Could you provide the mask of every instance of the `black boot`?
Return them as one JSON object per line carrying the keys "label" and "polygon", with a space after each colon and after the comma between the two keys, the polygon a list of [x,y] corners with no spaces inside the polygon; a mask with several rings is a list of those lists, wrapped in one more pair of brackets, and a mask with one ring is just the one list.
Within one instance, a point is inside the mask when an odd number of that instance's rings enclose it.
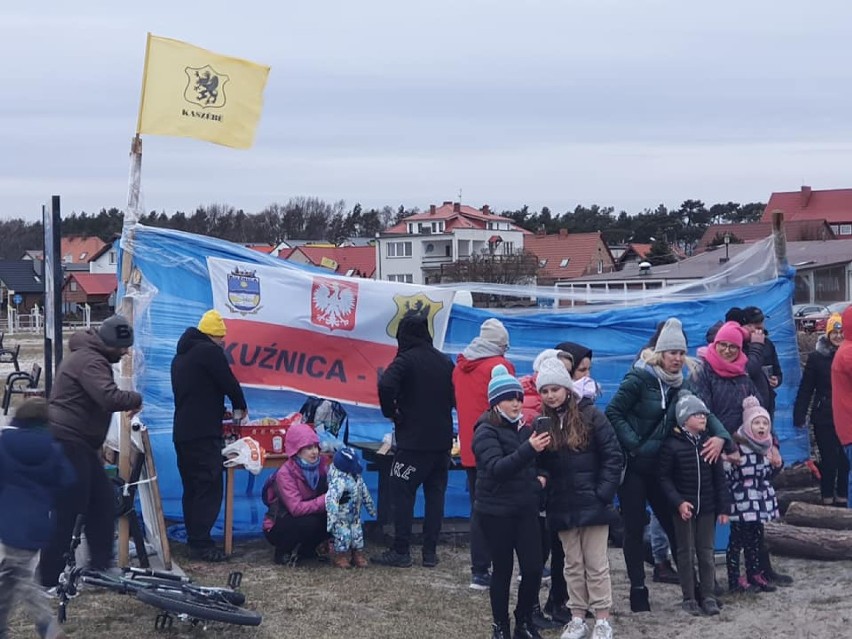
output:
{"label": "black boot", "polygon": [[655,564],[653,572],[653,581],[658,583],[679,584],[679,576],[669,560],[664,562]]}
{"label": "black boot", "polygon": [[492,639],[510,639],[510,627],[509,622],[500,622],[502,623],[492,622]]}
{"label": "black boot", "polygon": [[533,622],[531,614],[523,617],[518,617],[516,614],[516,622],[513,639],[543,639]]}
{"label": "black boot", "polygon": [[531,619],[536,628],[545,630],[561,628],[562,624],[550,618],[544,613],[539,605],[536,605],[533,609]]}
{"label": "black boot", "polygon": [[769,551],[763,544],[759,550],[759,565],[764,577],[774,585],[784,587],[791,586],[793,582],[793,578],[788,575],[777,572],[772,568]]}
{"label": "black boot", "polygon": [[647,587],[643,586],[639,587],[632,587],[630,591],[630,606],[632,612],[650,612],[649,595]]}
{"label": "black boot", "polygon": [[571,611],[566,604],[568,602],[556,603],[552,596],[549,596],[543,610],[545,614],[550,616],[554,621],[564,625],[570,622],[572,617]]}

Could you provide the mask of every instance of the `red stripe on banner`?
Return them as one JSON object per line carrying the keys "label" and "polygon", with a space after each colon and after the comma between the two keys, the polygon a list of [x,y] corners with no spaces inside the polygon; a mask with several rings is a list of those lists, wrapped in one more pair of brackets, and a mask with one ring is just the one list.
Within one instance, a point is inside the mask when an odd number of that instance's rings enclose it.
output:
{"label": "red stripe on banner", "polygon": [[355,339],[343,335],[327,334],[275,324],[228,319],[225,351],[235,375],[240,383],[278,388],[285,388],[317,396],[378,406],[377,383],[381,370],[387,366],[396,355],[396,346]]}

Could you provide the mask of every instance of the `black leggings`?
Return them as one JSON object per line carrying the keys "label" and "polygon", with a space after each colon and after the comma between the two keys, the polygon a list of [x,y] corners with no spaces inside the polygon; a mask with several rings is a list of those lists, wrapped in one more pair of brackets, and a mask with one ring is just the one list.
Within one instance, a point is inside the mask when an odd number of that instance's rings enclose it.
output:
{"label": "black leggings", "polygon": [[819,466],[821,477],[821,496],[825,499],[832,499],[836,497],[845,501],[848,494],[848,486],[849,464],[843,448],[837,436],[833,424],[814,425],[814,434],[821,460]]}
{"label": "black leggings", "polygon": [[317,546],[330,537],[327,531],[327,514],[324,510],[317,513],[295,517],[288,513],[278,518],[273,527],[264,533],[268,542],[276,547],[276,552],[283,554],[292,552],[298,548],[300,557],[312,557],[315,553]]}
{"label": "black leggings", "polygon": [[763,540],[764,527],[761,522],[743,522],[731,521],[730,526],[730,534],[726,557],[729,587],[735,587],[740,577],[740,552],[744,552],[746,573],[749,580],[760,572],[759,550]]}
{"label": "black leggings", "polygon": [[668,504],[657,477],[653,472],[647,474],[631,470],[629,465],[619,492],[619,502],[624,525],[623,552],[631,587],[637,588],[645,586],[645,576],[644,561],[645,555],[644,530],[649,520],[645,505],[650,505],[668,538],[673,557],[677,558],[677,544],[674,533],[672,516],[674,511]]}
{"label": "black leggings", "polygon": [[509,596],[514,563],[514,555],[517,554],[520,572],[523,578],[518,588],[518,597],[515,613],[516,618],[525,618],[532,614],[533,608],[537,604],[542,572],[542,558],[539,523],[536,513],[525,515],[510,517],[480,514],[480,519],[492,558],[492,576],[490,590],[490,598],[493,620],[497,624],[508,623]]}

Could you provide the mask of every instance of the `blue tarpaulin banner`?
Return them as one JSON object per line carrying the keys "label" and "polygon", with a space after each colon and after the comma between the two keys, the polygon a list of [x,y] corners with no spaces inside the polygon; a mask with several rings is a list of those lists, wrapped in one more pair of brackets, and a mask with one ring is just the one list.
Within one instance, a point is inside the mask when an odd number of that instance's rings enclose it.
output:
{"label": "blue tarpaulin banner", "polygon": [[[603,390],[598,405],[603,409],[659,322],[671,316],[680,317],[687,335],[690,355],[706,343],[705,332],[733,306],[758,305],[767,315],[766,325],[778,351],[784,377],[778,392],[775,425],[787,464],[808,459],[809,453],[808,432],[793,428],[791,411],[801,375],[791,306],[794,284],[792,271],[775,278],[734,288],[709,291],[691,298],[641,305],[608,306],[597,312],[590,306],[578,312],[540,308],[521,313],[452,305],[443,348],[453,359],[479,332],[479,326],[488,317],[499,317],[508,328],[511,346],[507,355],[515,364],[519,375],[529,374],[535,354],[564,341],[579,342],[594,351],[592,374]],[[170,368],[178,338],[188,326],[195,326],[203,313],[214,305],[208,268],[209,257],[278,268],[302,276],[306,271],[328,275],[328,271],[290,263],[231,243],[175,231],[137,225],[125,231],[121,250],[131,250],[134,272],[125,294],[134,298],[136,336],[133,383],[144,398],[143,421],[149,428],[156,461],[164,513],[167,519],[182,520],[181,487],[171,438],[173,411]],[[234,522],[235,536],[259,536],[264,510],[259,494],[266,472],[253,480],[246,471],[236,473]],[[282,416],[299,410],[306,396],[298,391],[246,387],[245,391],[251,417]],[[392,426],[374,407],[347,404],[351,441],[380,441]],[[467,517],[470,509],[464,473],[452,473],[446,501],[446,516]],[[365,477],[374,493],[377,485],[375,473],[367,473]],[[284,299],[267,302],[284,305],[294,302]],[[417,501],[418,514],[422,513],[422,496]]]}

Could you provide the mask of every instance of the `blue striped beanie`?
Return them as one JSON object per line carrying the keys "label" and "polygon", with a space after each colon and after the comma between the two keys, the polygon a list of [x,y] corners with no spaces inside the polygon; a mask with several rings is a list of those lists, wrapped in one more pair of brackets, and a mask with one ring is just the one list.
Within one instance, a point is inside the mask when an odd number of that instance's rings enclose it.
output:
{"label": "blue striped beanie", "polygon": [[523,389],[521,384],[516,378],[509,374],[507,369],[504,365],[500,364],[492,368],[491,379],[488,386],[488,394],[489,406],[493,407],[501,401],[514,398],[523,399]]}

